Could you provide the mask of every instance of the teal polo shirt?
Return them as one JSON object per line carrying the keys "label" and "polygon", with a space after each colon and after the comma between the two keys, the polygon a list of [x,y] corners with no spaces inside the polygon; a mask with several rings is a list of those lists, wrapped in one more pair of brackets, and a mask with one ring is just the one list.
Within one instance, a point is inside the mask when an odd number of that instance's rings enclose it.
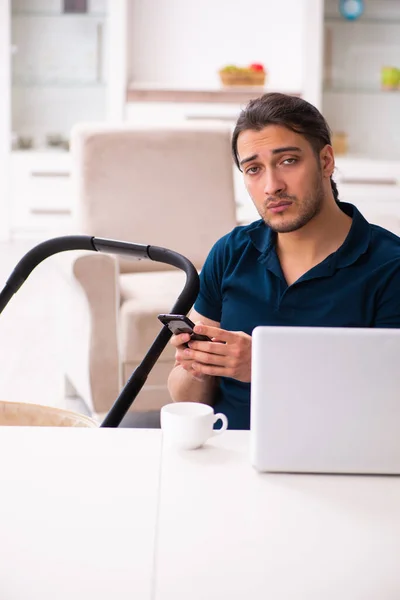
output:
{"label": "teal polo shirt", "polygon": [[[246,226],[237,227],[218,241],[211,250],[200,275],[200,291],[195,304],[196,311],[207,318],[220,322],[222,329],[250,333],[257,326],[376,327],[400,327],[400,238],[383,228],[368,223],[355,206],[340,202],[341,209],[352,218],[351,228],[342,246],[288,287],[276,251],[276,234],[261,220]],[[230,429],[250,429],[250,384],[237,381],[231,378],[220,378],[215,404],[215,412],[223,412],[228,416]]]}

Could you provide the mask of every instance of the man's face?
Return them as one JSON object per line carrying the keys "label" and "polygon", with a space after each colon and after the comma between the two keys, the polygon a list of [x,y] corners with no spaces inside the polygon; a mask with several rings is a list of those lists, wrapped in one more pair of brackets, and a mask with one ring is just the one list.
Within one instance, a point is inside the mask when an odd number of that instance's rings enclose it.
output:
{"label": "man's face", "polygon": [[324,178],[320,163],[308,141],[302,136],[282,126],[270,125],[260,131],[246,130],[239,134],[237,148],[246,187],[260,215],[267,225],[276,232],[283,233],[295,231],[303,227],[320,212],[324,201]]}

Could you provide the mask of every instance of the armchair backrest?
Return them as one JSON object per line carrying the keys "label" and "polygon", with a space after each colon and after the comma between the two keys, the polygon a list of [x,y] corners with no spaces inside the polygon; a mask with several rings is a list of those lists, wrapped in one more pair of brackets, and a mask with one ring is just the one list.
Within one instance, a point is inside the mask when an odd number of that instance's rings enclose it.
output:
{"label": "armchair backrest", "polygon": [[[71,138],[71,148],[76,196],[76,208],[80,232],[91,235],[165,247],[179,252],[191,260],[197,268],[201,267],[213,243],[237,224],[234,194],[233,167],[230,148],[231,133],[228,126],[217,124],[184,124],[145,126],[124,124],[117,127],[103,124],[81,124],[74,127]],[[163,269],[163,265],[149,261],[132,261],[120,259],[121,272]]]}

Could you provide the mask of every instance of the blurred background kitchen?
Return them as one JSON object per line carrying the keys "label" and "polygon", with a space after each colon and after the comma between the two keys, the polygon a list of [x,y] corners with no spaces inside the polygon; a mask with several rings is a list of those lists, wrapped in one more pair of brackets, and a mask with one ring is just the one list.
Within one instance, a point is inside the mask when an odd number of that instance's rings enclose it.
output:
{"label": "blurred background kitchen", "polygon": [[[221,85],[219,70],[230,65],[241,67],[256,63],[263,65],[266,72],[264,89],[299,94],[322,110],[332,128],[342,198],[365,203],[368,211],[371,203],[379,202],[381,211],[391,213],[399,200],[400,124],[398,113],[400,94],[400,61],[399,57],[400,1],[393,0],[287,0],[283,3],[272,0],[256,0],[248,7],[237,0],[202,1],[166,0],[2,0],[0,4],[0,77],[1,92],[0,115],[0,234],[2,239],[51,234],[73,228],[71,213],[69,135],[73,123],[92,121],[157,121],[218,119],[234,123],[240,109],[250,97],[262,92],[252,87]],[[249,218],[255,214],[237,176],[237,198],[241,219]]]}

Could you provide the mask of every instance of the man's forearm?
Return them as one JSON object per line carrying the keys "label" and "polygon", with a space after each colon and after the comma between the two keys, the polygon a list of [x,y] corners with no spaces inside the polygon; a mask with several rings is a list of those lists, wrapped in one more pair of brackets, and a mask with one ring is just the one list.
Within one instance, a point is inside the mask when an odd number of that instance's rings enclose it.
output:
{"label": "man's forearm", "polygon": [[202,380],[195,379],[184,369],[180,365],[176,365],[171,372],[168,379],[168,390],[174,402],[198,402],[213,405],[216,386],[217,384],[217,378],[211,376],[207,376]]}

